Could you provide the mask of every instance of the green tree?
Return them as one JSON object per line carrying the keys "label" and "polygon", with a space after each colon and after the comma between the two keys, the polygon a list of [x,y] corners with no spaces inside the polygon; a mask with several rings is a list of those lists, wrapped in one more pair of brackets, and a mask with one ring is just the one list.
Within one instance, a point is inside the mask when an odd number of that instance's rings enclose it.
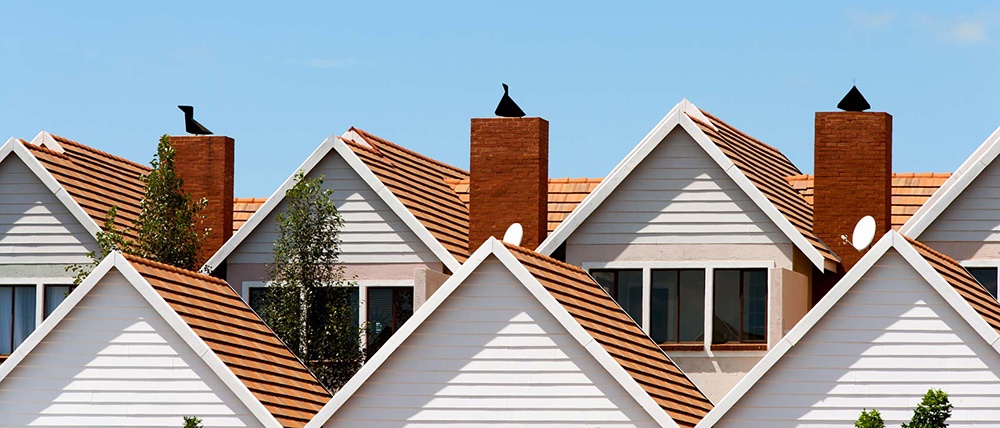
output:
{"label": "green tree", "polygon": [[870,411],[863,410],[855,423],[855,428],[885,428],[885,424],[880,414],[877,410],[874,409]]}
{"label": "green tree", "polygon": [[203,428],[202,420],[194,416],[183,416],[184,424],[183,428]]}
{"label": "green tree", "polygon": [[98,250],[94,251],[89,251],[86,255],[93,261],[87,265],[77,264],[71,265],[66,267],[66,271],[74,273],[74,285],[79,285],[94,268],[109,254],[114,251],[133,252],[132,242],[124,236],[124,229],[120,229],[116,226],[117,210],[117,206],[112,206],[106,213],[105,220],[101,231],[97,233]]}
{"label": "green tree", "polygon": [[274,260],[269,273],[269,285],[261,306],[261,315],[278,336],[309,368],[326,388],[332,391],[339,389],[360,367],[364,360],[360,339],[360,332],[352,289],[344,278],[344,268],[339,262],[340,244],[338,234],[343,225],[343,221],[332,200],[332,191],[322,189],[323,177],[308,179],[300,171],[295,178],[296,183],[285,195],[286,211],[277,215],[279,236],[274,245]]}
{"label": "green tree", "polygon": [[903,423],[902,428],[943,428],[949,426],[946,422],[951,415],[953,407],[948,398],[947,393],[939,389],[929,389],[918,406],[914,409],[914,413],[909,423]]}

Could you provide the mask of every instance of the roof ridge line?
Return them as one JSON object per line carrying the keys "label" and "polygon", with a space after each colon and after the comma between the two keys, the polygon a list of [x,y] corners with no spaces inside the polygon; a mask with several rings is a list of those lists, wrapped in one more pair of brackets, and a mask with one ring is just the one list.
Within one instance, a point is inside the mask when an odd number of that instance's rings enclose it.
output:
{"label": "roof ridge line", "polygon": [[712,120],[716,121],[723,125],[728,129],[736,133],[749,139],[765,148],[778,154],[787,159],[787,157],[778,149],[750,135],[704,110],[699,108],[701,112]]}
{"label": "roof ridge line", "polygon": [[351,127],[351,129],[362,134],[362,137],[370,137],[376,139],[378,142],[392,146],[410,154],[424,159],[437,165],[438,165],[469,176],[470,172],[460,168],[435,159],[412,150],[373,134],[356,127]]}
{"label": "roof ridge line", "polygon": [[180,268],[160,262],[151,260],[134,254],[122,252],[121,254],[129,261],[147,265],[148,266],[170,272],[184,275],[221,285],[229,286],[227,282],[221,279],[195,271]]}
{"label": "roof ridge line", "polygon": [[74,145],[83,150],[87,151],[109,158],[134,166],[150,171],[153,169],[150,166],[138,163],[129,159],[118,156],[112,154],[72,140],[67,138],[52,134],[53,137],[63,143]]}
{"label": "roof ridge line", "polygon": [[528,256],[534,257],[538,259],[567,269],[579,273],[581,273],[590,277],[589,273],[581,267],[566,263],[553,258],[531,250],[506,242],[498,239],[503,245],[509,249],[520,252]]}

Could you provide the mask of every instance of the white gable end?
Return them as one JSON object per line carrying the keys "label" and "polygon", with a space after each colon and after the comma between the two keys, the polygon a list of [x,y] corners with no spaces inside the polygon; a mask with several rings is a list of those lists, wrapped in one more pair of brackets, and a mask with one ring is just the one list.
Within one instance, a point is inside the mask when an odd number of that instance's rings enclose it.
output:
{"label": "white gable end", "polygon": [[492,254],[416,329],[332,416],[324,426],[407,427],[470,426],[620,427],[658,426],[644,409]]}
{"label": "white gable end", "polygon": [[[440,261],[427,247],[354,170],[335,151],[331,151],[307,174],[310,178],[324,176],[324,188],[334,189],[333,200],[344,220],[344,226],[339,235],[342,242],[340,260],[345,263],[429,263]],[[287,202],[281,201],[227,258],[229,263],[263,264],[273,262],[273,243],[278,237],[276,217],[287,209]]]}
{"label": "white gable end", "polygon": [[0,264],[61,264],[90,263],[87,252],[96,249],[96,241],[91,234],[70,212],[66,207],[16,155],[10,154],[0,164]]}
{"label": "white gable end", "polygon": [[707,153],[681,128],[675,128],[652,151],[596,209],[567,240],[569,245],[618,244],[660,244],[705,243],[740,244],[789,243],[789,239]]}
{"label": "white gable end", "polygon": [[182,339],[117,270],[111,270],[0,383],[0,426],[31,426],[104,427],[113,426],[178,427],[183,424],[182,415],[195,415],[203,419],[206,426],[221,427],[257,427],[261,424],[204,361]]}
{"label": "white gable end", "polygon": [[1000,396],[1000,356],[895,249],[890,249],[826,314],[755,383],[715,426],[722,427],[759,427],[792,426],[806,427],[851,426],[863,409],[878,409],[890,427],[908,420],[923,394],[930,388],[940,388],[947,392],[955,408],[949,423],[954,427],[995,424],[1000,417],[995,408]]}
{"label": "white gable end", "polygon": [[957,197],[919,236],[922,242],[970,242],[974,243],[991,242],[1000,242],[1000,182],[1000,162],[994,162],[984,169]]}

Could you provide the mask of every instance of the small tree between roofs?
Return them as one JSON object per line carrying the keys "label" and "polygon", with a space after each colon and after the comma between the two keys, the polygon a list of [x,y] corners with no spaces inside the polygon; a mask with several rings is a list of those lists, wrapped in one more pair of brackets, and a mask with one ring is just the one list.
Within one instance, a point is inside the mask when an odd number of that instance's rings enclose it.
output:
{"label": "small tree between roofs", "polygon": [[278,336],[310,369],[327,389],[334,391],[340,388],[360,367],[364,360],[360,339],[360,328],[357,323],[352,291],[345,280],[343,266],[339,264],[340,244],[338,234],[343,225],[343,221],[332,200],[332,191],[322,189],[323,177],[307,179],[301,171],[295,177],[295,184],[285,195],[286,211],[277,215],[279,236],[274,245],[274,262],[270,267],[268,288],[261,305],[261,315]]}
{"label": "small tree between roofs", "polygon": [[885,424],[880,414],[877,410],[873,409],[872,411],[863,410],[855,424],[855,428],[885,428]]}
{"label": "small tree between roofs", "polygon": [[902,428],[943,428],[949,426],[946,422],[951,415],[953,407],[948,398],[947,393],[939,389],[929,389],[918,406],[914,409],[914,413],[909,423],[902,424]]}
{"label": "small tree between roofs", "polygon": [[194,416],[183,416],[184,423],[183,428],[203,428],[202,420]]}

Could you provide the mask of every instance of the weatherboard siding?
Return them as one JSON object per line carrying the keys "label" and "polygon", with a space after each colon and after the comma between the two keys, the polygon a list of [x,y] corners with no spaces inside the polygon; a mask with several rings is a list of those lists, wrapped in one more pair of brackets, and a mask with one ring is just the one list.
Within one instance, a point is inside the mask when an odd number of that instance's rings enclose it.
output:
{"label": "weatherboard siding", "polygon": [[0,264],[61,264],[90,263],[87,252],[96,249],[96,241],[66,207],[16,155],[11,154],[0,163]]}
{"label": "weatherboard siding", "polygon": [[763,427],[786,426],[813,427],[851,426],[862,409],[878,409],[890,427],[907,421],[924,393],[930,388],[940,388],[948,393],[955,410],[949,422],[952,427],[995,425],[1000,418],[997,404],[1000,400],[1000,357],[895,250],[890,250],[807,334],[776,363],[718,423],[717,427]]}
{"label": "weatherboard siding", "polygon": [[371,428],[461,426],[466,427],[521,426],[572,427],[651,427],[656,425],[649,415],[626,392],[498,260],[490,257],[417,329],[331,418],[324,427],[363,426]]}
{"label": "weatherboard siding", "polygon": [[176,428],[183,425],[182,415],[198,415],[208,427],[251,427],[262,426],[199,356],[195,354],[120,273],[112,270],[0,384],[0,427],[42,426],[95,427],[122,426],[164,427]]}
{"label": "weatherboard siding", "polygon": [[668,135],[622,182],[568,239],[568,245],[633,244],[757,244],[788,243],[788,239],[781,231],[691,137],[681,130],[675,130]]}
{"label": "weatherboard siding", "polygon": [[922,232],[919,238],[923,242],[930,244],[934,242],[968,242],[972,245],[979,245],[985,242],[1000,243],[1000,162],[994,162],[982,171],[978,177]]}
{"label": "weatherboard siding", "polygon": [[[324,175],[324,188],[334,189],[333,198],[345,224],[338,235],[342,242],[340,260],[346,264],[387,263],[426,263],[439,261],[427,247],[389,207],[336,152],[331,151],[309,174],[310,178]],[[282,201],[250,234],[232,253],[227,260],[231,264],[264,264],[273,262],[273,244],[279,235],[276,216],[287,209],[287,203]]]}

